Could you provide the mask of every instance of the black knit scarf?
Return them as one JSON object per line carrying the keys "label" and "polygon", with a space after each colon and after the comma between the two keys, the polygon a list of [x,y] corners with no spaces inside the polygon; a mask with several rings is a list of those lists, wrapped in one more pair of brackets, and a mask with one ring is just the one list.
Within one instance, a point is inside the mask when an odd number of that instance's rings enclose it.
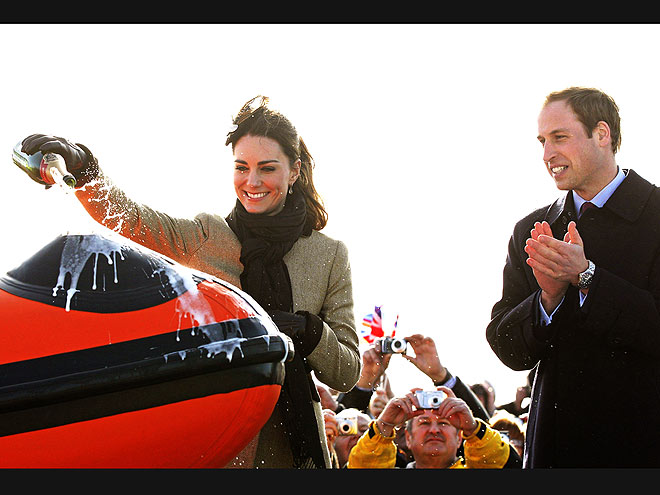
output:
{"label": "black knit scarf", "polygon": [[[242,289],[257,301],[267,312],[277,310],[293,312],[293,304],[290,277],[283,258],[300,236],[310,236],[312,228],[306,226],[306,206],[302,194],[298,190],[287,197],[283,210],[274,216],[248,213],[238,199],[226,220],[242,245],[240,260],[244,267],[240,278]],[[285,364],[285,379],[278,403],[282,411],[294,461],[294,467],[325,467],[312,400],[317,400],[311,389],[310,368],[298,352],[294,352],[294,358]]]}
{"label": "black knit scarf", "polygon": [[291,248],[301,235],[310,235],[312,231],[303,233],[306,217],[306,207],[301,193],[287,196],[283,210],[274,216],[248,213],[238,199],[226,221],[237,236],[241,244],[241,253],[240,260],[244,267],[240,278],[242,287],[250,295],[267,311],[278,310],[291,312],[293,308],[290,279],[283,257]]}

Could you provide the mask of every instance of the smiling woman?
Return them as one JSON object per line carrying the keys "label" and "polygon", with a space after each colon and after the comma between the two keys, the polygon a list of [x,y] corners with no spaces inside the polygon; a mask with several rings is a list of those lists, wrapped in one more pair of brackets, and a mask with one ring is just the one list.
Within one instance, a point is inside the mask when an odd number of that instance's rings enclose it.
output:
{"label": "smiling woman", "polygon": [[268,97],[258,96],[245,103],[234,120],[234,124],[227,136],[226,145],[231,145],[235,162],[234,185],[238,199],[246,210],[251,213],[277,214],[284,208],[287,192],[292,195],[299,191],[304,199],[308,216],[305,227],[315,230],[320,230],[326,226],[328,217],[321,198],[314,185],[313,178],[314,161],[305,144],[290,121],[281,114],[268,107]]}
{"label": "smiling woman", "polygon": [[235,146],[234,152],[235,160],[234,185],[237,197],[247,212],[259,214],[275,215],[283,209],[288,191],[292,191],[292,187],[299,175],[300,165],[299,159],[291,165],[276,141],[270,138],[247,135],[240,139]]}

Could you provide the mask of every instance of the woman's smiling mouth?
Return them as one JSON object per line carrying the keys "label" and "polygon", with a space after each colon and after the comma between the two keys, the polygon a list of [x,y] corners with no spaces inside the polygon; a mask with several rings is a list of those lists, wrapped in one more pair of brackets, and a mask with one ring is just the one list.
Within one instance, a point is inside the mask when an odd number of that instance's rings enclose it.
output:
{"label": "woman's smiling mouth", "polygon": [[253,193],[247,192],[249,191],[244,191],[245,194],[248,199],[260,199],[264,197],[270,193],[267,192]]}

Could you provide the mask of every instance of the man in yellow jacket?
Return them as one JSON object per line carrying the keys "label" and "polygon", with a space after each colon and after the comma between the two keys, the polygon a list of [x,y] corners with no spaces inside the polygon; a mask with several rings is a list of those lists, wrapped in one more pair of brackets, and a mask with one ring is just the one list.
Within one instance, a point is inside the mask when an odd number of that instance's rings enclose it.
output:
{"label": "man in yellow jacket", "polygon": [[[431,395],[415,388],[403,397],[397,397],[390,400],[377,419],[371,422],[369,428],[361,437],[349,455],[347,468],[394,468],[396,459],[395,428],[407,422],[405,435],[408,446],[413,454],[415,461],[407,466],[413,468],[451,469],[462,468],[521,468],[521,457],[500,435],[481,419],[475,419],[469,407],[447,387],[439,387]],[[456,453],[464,440],[464,458]]]}

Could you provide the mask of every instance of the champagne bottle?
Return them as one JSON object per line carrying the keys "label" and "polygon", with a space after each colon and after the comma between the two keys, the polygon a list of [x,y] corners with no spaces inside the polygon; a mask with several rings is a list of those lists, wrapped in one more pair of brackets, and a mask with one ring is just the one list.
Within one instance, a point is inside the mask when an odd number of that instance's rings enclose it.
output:
{"label": "champagne bottle", "polygon": [[21,141],[14,146],[12,157],[14,164],[20,168],[32,179],[36,182],[46,186],[47,189],[58,182],[62,182],[73,189],[76,184],[76,180],[66,168],[65,161],[63,157],[54,153],[48,153],[44,155],[40,152],[29,155],[21,151]]}

